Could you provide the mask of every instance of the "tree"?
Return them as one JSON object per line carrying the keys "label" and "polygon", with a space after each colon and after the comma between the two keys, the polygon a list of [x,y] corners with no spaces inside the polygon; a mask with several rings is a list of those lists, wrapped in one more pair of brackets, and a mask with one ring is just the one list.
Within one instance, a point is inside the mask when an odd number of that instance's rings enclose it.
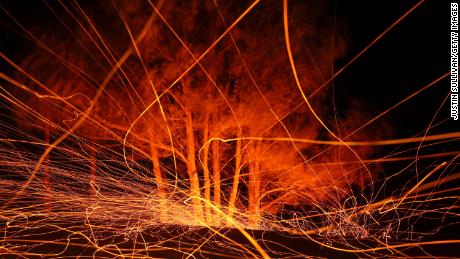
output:
{"label": "tree", "polygon": [[[62,41],[62,37],[47,34],[38,39],[37,48],[21,65],[36,74],[32,75],[47,86],[47,90],[35,83],[31,89],[51,92],[60,97],[47,102],[38,101],[35,97],[23,98],[29,106],[50,111],[45,117],[50,120],[56,133],[72,125],[72,116],[83,111],[111,71],[116,70],[88,117],[73,135],[104,145],[108,140],[123,145],[123,155],[131,174],[140,180],[152,182],[160,201],[167,202],[168,196],[181,201],[191,197],[190,207],[197,222],[206,222],[210,224],[226,224],[212,208],[224,211],[230,217],[248,217],[248,225],[257,226],[264,213],[277,213],[284,204],[297,204],[329,199],[323,190],[331,178],[337,182],[333,188],[341,188],[349,183],[340,176],[351,171],[327,168],[319,169],[311,163],[308,151],[313,145],[288,139],[314,139],[321,135],[321,128],[303,102],[293,79],[285,50],[281,3],[272,1],[262,3],[223,38],[218,38],[249,3],[222,3],[207,1],[171,1],[158,3],[139,1],[103,1],[104,13],[95,15],[87,6],[77,4],[76,11],[80,16],[65,16],[66,28],[62,34],[78,39]],[[344,49],[341,37],[336,36],[336,45],[332,46],[328,36],[333,32],[328,25],[315,29],[318,22],[328,20],[308,4],[298,3],[291,16],[297,27],[293,36],[293,51],[304,90],[312,94],[328,77],[328,69],[332,62],[343,55]],[[152,172],[145,177],[129,164],[145,159],[151,160]],[[325,92],[319,92],[311,99],[312,105],[320,106],[325,99]],[[206,55],[197,60],[206,50]]]}

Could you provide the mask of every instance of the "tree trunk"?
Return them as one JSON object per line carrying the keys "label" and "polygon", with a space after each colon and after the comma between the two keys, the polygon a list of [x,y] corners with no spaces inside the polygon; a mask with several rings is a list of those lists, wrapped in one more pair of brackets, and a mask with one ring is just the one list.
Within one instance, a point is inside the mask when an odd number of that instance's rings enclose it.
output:
{"label": "tree trunk", "polygon": [[[207,223],[210,224],[212,221],[212,215],[210,203],[211,203],[211,190],[210,173],[208,164],[209,156],[209,145],[211,144],[207,143],[203,148],[202,155],[202,162],[204,177],[204,184],[205,214]],[[205,119],[205,123],[203,133],[203,144],[204,144],[208,141],[209,135],[209,112],[206,112]]]}
{"label": "tree trunk", "polygon": [[260,187],[260,166],[259,162],[260,158],[259,145],[256,141],[253,156],[253,160],[249,168],[248,196],[248,211],[250,223],[255,227],[257,227],[259,223],[260,219]]}
{"label": "tree trunk", "polygon": [[235,210],[235,204],[238,193],[238,189],[240,177],[241,161],[241,138],[242,134],[241,130],[242,129],[238,130],[236,145],[235,158],[235,173],[234,171],[232,190],[230,196],[228,207],[228,214],[231,218]]}
{"label": "tree trunk", "polygon": [[193,123],[192,112],[187,108],[185,112],[186,114],[186,132],[187,152],[187,156],[188,160],[187,165],[187,169],[190,181],[190,185],[192,200],[192,204],[194,208],[194,214],[200,222],[204,220],[203,215],[201,197],[198,174],[197,172],[195,160],[195,144],[193,127]]}
{"label": "tree trunk", "polygon": [[159,217],[160,222],[164,222],[168,219],[166,219],[167,212],[167,208],[165,205],[166,198],[165,189],[165,184],[162,173],[158,155],[158,150],[156,146],[154,144],[154,136],[153,132],[149,130],[150,138],[150,148],[151,158],[155,180],[156,182],[159,201],[160,219]]}
{"label": "tree trunk", "polygon": [[162,173],[158,155],[158,150],[157,148],[154,144],[154,137],[152,132],[150,130],[150,144],[151,142],[150,149],[151,158],[153,169],[153,171],[155,179],[157,186],[158,196],[159,194],[160,198],[164,198],[165,196],[165,190],[164,181]]}
{"label": "tree trunk", "polygon": [[213,185],[214,189],[213,196],[214,205],[218,208],[220,208],[221,201],[220,176],[220,159],[219,146],[219,142],[215,140],[212,143],[213,166]]}

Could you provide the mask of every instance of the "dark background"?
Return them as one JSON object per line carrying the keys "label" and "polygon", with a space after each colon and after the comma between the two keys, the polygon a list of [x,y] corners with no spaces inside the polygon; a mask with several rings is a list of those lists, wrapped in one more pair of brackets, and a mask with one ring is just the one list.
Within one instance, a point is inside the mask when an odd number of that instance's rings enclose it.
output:
{"label": "dark background", "polygon": [[[340,99],[345,100],[349,97],[358,96],[365,100],[370,108],[375,107],[375,111],[383,111],[449,71],[450,57],[450,1],[427,0],[385,35],[341,75],[335,81],[337,95],[345,97]],[[339,68],[370,43],[383,31],[419,1],[336,1],[338,17],[343,17],[348,25],[349,47],[348,55],[336,66]],[[397,137],[406,137],[411,136],[427,128],[428,124],[450,90],[448,77],[441,82],[393,111],[385,119],[391,120]],[[450,117],[449,103],[447,103],[439,116],[440,120]],[[453,130],[457,130],[459,124],[450,119],[443,127],[449,127]]]}

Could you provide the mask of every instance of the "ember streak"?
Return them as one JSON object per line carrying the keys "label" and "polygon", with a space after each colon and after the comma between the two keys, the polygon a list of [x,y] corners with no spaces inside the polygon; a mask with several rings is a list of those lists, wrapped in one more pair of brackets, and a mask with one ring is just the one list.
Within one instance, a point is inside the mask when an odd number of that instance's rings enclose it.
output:
{"label": "ember streak", "polygon": [[[434,250],[460,244],[460,239],[449,232],[458,225],[459,179],[458,165],[460,132],[449,124],[458,119],[458,18],[452,17],[451,70],[438,64],[449,55],[436,48],[423,52],[432,42],[422,41],[414,47],[422,30],[434,38],[450,29],[427,21],[437,21],[435,0],[381,1],[382,14],[371,14],[377,5],[368,1],[347,4],[336,1],[258,0],[250,1],[110,0],[94,1],[65,0],[28,3],[9,1],[0,4],[2,41],[0,45],[0,225],[1,229],[0,256],[44,257],[149,258],[161,257],[272,258],[323,256],[396,256],[445,255]],[[451,4],[452,15],[458,6]]]}

